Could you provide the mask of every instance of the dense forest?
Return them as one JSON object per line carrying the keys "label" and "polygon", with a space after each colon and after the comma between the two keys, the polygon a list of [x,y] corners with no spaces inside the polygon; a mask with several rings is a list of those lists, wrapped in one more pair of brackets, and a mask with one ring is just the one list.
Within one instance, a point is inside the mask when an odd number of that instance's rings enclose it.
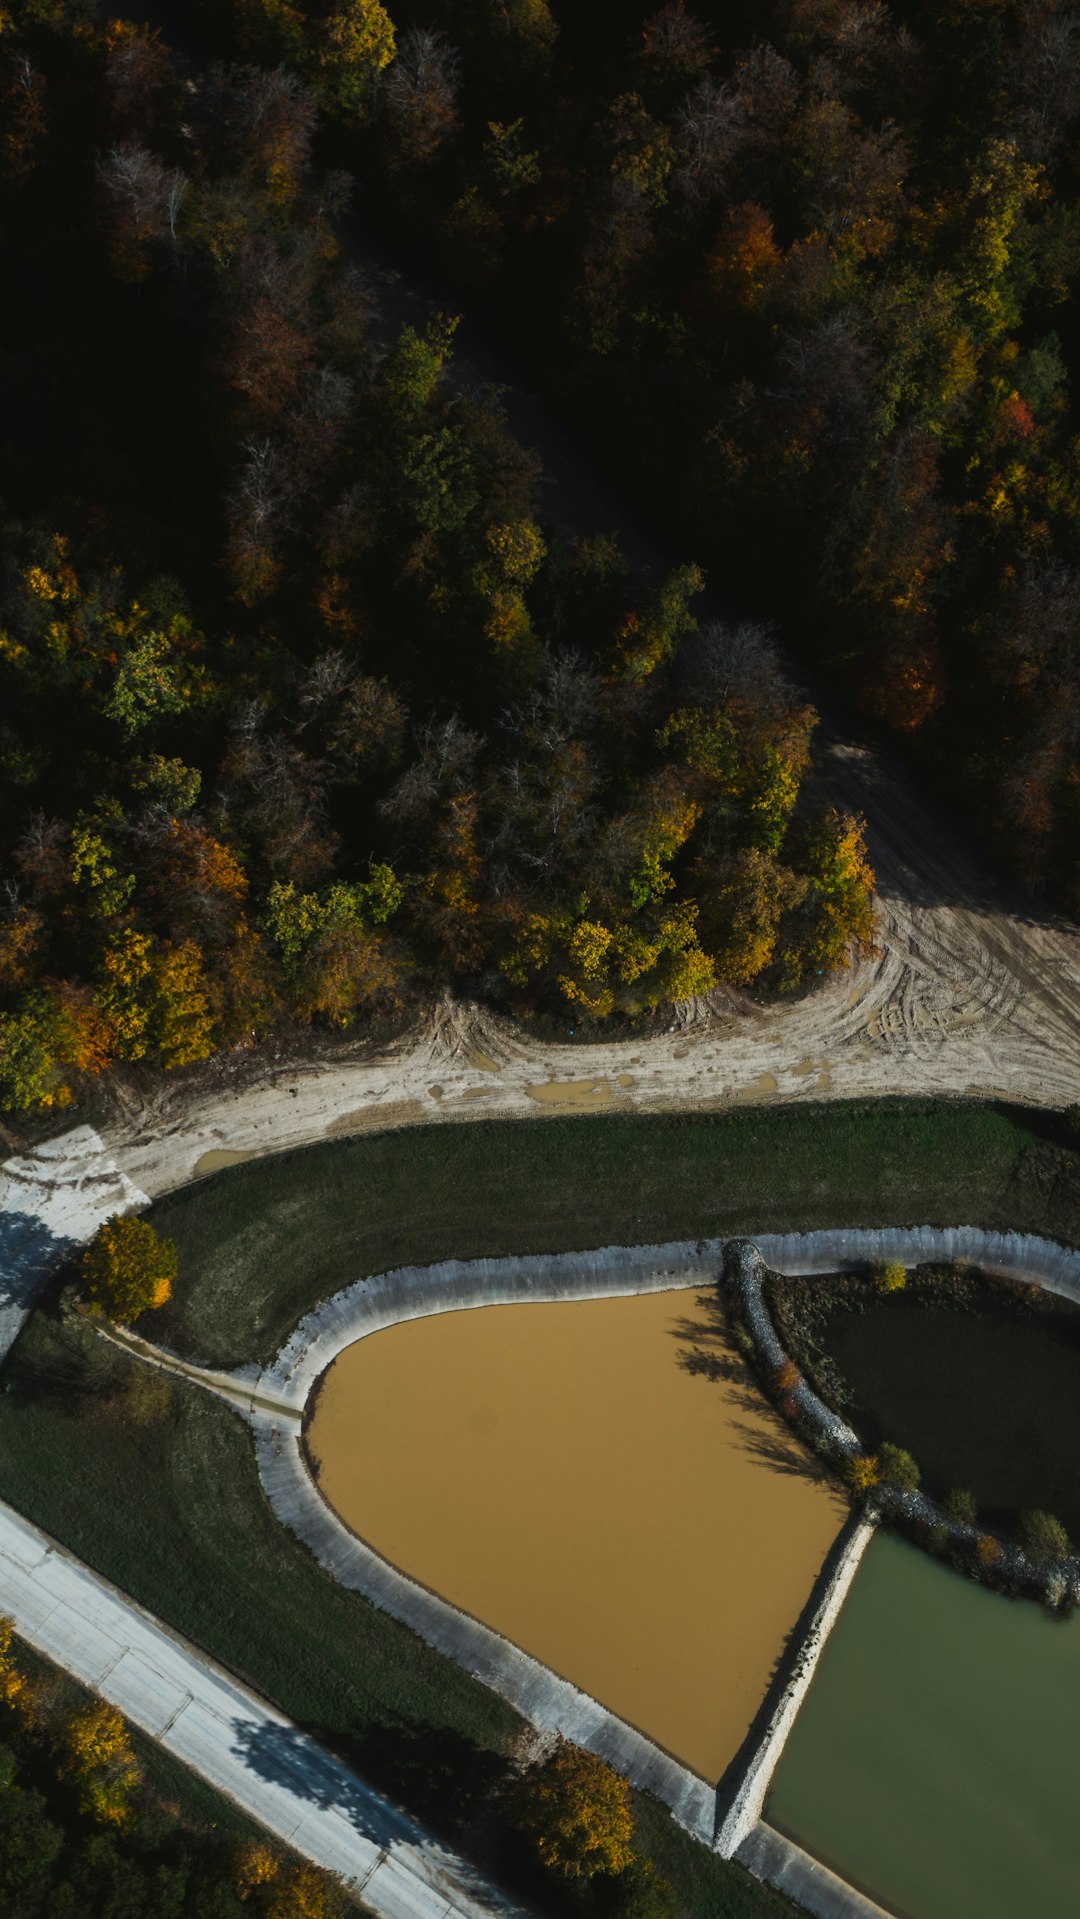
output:
{"label": "dense forest", "polygon": [[[400,0],[371,55],[373,80],[358,145],[388,228],[408,226],[452,283],[489,302],[545,380],[652,508],[748,606],[784,619],[784,636],[875,723],[909,741],[923,770],[972,816],[1027,882],[1075,912],[1080,906],[1080,681],[1076,619],[1080,469],[1067,372],[1077,341],[1080,30],[1070,0],[776,0],[759,7],[671,1],[654,12],[626,0],[576,7],[536,0]],[[313,8],[275,0],[231,0],[234,36],[260,57],[302,61]]]}
{"label": "dense forest", "polygon": [[[184,1066],[298,1020],[337,1026],[394,1012],[446,983],[569,1025],[641,1017],[724,982],[796,987],[871,937],[870,880],[858,820],[826,807],[806,786],[816,714],[786,679],[764,630],[697,619],[704,574],[689,557],[661,580],[637,574],[611,537],[560,537],[537,516],[538,461],[513,438],[496,394],[454,374],[452,312],[394,330],[383,321],[349,228],[349,200],[370,183],[364,144],[386,114],[399,116],[386,179],[421,213],[428,203],[411,176],[458,139],[458,61],[429,33],[402,34],[367,0],[309,19],[283,5],[245,7],[224,58],[180,57],[154,27],[98,18],[82,0],[23,0],[0,11],[0,213],[8,295],[0,328],[0,379],[9,431],[0,454],[0,1106],[65,1103],[84,1076],[118,1059]],[[538,164],[509,131],[504,162],[530,197]],[[537,90],[537,63],[519,59],[515,26],[504,84]],[[428,55],[450,90],[435,114]]]}
{"label": "dense forest", "polygon": [[[1028,884],[1073,912],[1080,908],[1080,665],[1077,646],[1080,462],[1068,375],[1076,351],[1080,262],[1080,18],[1069,0],[774,0],[770,4],[560,5],[554,0],[408,0],[390,8],[398,31],[359,142],[388,228],[406,223],[452,281],[490,304],[543,378],[655,514],[754,612],[783,619],[784,638],[874,725],[906,744],[922,772],[971,816]],[[286,30],[312,11],[270,0],[232,0],[236,34],[287,59]]]}

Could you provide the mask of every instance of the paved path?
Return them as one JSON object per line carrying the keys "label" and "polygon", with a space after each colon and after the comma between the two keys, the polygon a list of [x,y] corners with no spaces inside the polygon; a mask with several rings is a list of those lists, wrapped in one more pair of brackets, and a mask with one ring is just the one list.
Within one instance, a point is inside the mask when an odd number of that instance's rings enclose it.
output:
{"label": "paved path", "polygon": [[21,1637],[120,1709],[132,1722],[243,1808],[253,1819],[320,1866],[342,1877],[381,1919],[443,1919],[452,1912],[468,1919],[520,1919],[521,1910],[482,1879],[476,1870],[382,1798],[278,1712],[211,1664],[204,1656],[155,1621],[0,1502],[0,1612],[12,1619]]}

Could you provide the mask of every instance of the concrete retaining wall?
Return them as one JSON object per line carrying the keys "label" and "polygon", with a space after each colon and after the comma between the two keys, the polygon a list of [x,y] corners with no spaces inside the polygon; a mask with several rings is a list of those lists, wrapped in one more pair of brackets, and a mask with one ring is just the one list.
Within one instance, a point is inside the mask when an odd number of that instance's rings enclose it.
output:
{"label": "concrete retaining wall", "polygon": [[720,1810],[715,1846],[726,1858],[734,1855],[761,1819],[772,1776],[811,1681],[821,1653],[844,1602],[865,1551],[875,1531],[875,1518],[858,1514],[851,1520],[834,1567],[824,1586],[807,1631],[797,1652],[794,1666],[768,1718],[760,1740],[728,1805]]}
{"label": "concrete retaining wall", "polygon": [[[299,1424],[319,1378],[340,1352],[368,1334],[409,1319],[487,1305],[599,1298],[714,1284],[738,1242],[711,1240],[544,1256],[445,1262],[425,1268],[403,1268],[356,1282],[305,1316],[253,1389],[264,1402],[281,1402],[283,1415],[252,1405],[260,1477],[276,1514],[342,1584],[365,1595],[499,1693],[540,1729],[557,1731],[605,1757],[636,1785],[653,1792],[696,1837],[742,1857],[756,1832],[769,1833],[759,1822],[772,1771],[873,1527],[870,1521],[854,1522],[851,1537],[815,1608],[809,1630],[767,1716],[763,1736],[733,1794],[718,1808],[716,1790],[615,1715],[488,1628],[399,1572],[347,1529],[324,1501],[306,1468]],[[899,1259],[909,1266],[928,1260],[965,1258],[995,1273],[1025,1279],[1080,1300],[1080,1253],[1034,1236],[925,1227],[761,1236],[740,1246],[757,1249],[770,1267],[792,1274],[836,1271],[881,1259]],[[773,1835],[785,1858],[803,1854]],[[828,1876],[833,1913],[839,1882]],[[867,1901],[849,1910],[873,1911]]]}

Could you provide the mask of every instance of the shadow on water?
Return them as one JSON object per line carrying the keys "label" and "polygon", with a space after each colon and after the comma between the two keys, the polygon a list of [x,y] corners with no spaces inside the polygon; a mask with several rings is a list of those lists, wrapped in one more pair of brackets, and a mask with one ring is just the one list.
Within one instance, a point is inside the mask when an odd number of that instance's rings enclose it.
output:
{"label": "shadow on water", "polygon": [[729,1404],[754,1417],[754,1421],[734,1421],[732,1427],[746,1453],[758,1463],[778,1473],[819,1485],[834,1483],[834,1475],[796,1437],[762,1394],[743,1356],[732,1348],[723,1304],[715,1293],[702,1293],[696,1297],[699,1318],[682,1317],[672,1325],[671,1337],[683,1343],[676,1362],[687,1374],[726,1386]]}

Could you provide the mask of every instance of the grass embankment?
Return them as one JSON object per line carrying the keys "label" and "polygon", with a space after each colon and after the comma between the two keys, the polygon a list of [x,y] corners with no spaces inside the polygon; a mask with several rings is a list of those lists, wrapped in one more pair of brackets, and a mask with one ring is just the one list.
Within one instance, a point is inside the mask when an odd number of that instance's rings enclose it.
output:
{"label": "grass embankment", "polygon": [[[159,1205],[154,1219],[180,1242],[182,1280],[170,1322],[157,1318],[154,1332],[221,1362],[269,1355],[305,1308],[358,1276],[410,1261],[831,1224],[974,1221],[1078,1236],[1080,1204],[1070,1197],[1073,1157],[1041,1138],[1037,1119],[984,1108],[878,1105],[788,1109],[691,1120],[589,1118],[530,1125],[483,1125],[369,1136],[238,1168]],[[341,1590],[275,1521],[260,1490],[248,1432],[225,1406],[180,1381],[167,1385],[80,1324],[37,1313],[10,1357],[0,1398],[0,1494],[138,1600],[241,1675],[411,1807],[471,1844],[478,1824],[490,1830],[490,1809],[521,1722],[503,1702],[358,1596]],[[682,1834],[658,1806],[642,1805],[648,1848],[696,1919],[772,1919],[788,1907]]]}
{"label": "grass embankment", "polygon": [[552,1251],[817,1226],[970,1223],[1046,1232],[1080,1240],[1080,1180],[1067,1192],[1075,1157],[1045,1139],[1039,1118],[1015,1109],[899,1101],[751,1110],[692,1118],[622,1116],[433,1127],[343,1140],[236,1167],[158,1203],[151,1218],[180,1245],[181,1282],[175,1304],[154,1319],[154,1338],[218,1365],[270,1358],[307,1308],[359,1277],[401,1265],[457,1257]]}

